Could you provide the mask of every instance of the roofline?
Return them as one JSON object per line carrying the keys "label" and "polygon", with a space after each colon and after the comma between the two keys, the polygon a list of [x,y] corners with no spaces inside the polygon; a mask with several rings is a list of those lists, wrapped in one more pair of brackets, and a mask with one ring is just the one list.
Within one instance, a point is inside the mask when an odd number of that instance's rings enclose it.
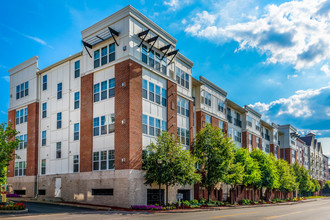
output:
{"label": "roofline", "polygon": [[287,127],[291,128],[297,132],[297,129],[293,126],[290,124],[286,124],[284,125],[280,125],[280,129],[282,127]]}
{"label": "roofline", "polygon": [[205,78],[206,77],[200,76],[199,79],[200,82],[210,87],[226,97],[227,96],[227,92],[216,85]]}
{"label": "roofline", "polygon": [[8,70],[10,76],[22,70],[35,64],[37,64],[37,68],[38,66],[38,58],[39,60],[38,56],[34,56],[25,61],[19,64]]}
{"label": "roofline", "polygon": [[306,142],[301,139],[300,138],[299,136],[296,140],[300,141],[301,142],[306,145]]}
{"label": "roofline", "polygon": [[37,74],[38,75],[48,71],[64,63],[72,60],[82,55],[82,52],[79,52],[75,54],[68,57],[53,64],[43,69],[38,71]]}
{"label": "roofline", "polygon": [[265,127],[267,127],[273,129],[274,127],[265,121],[261,119],[261,124],[266,125]]}
{"label": "roofline", "polygon": [[231,107],[239,111],[244,114],[244,113],[249,112],[247,110],[237,104],[232,101],[228,99],[227,100],[227,106],[233,106]]}
{"label": "roofline", "polygon": [[176,57],[187,64],[188,65],[192,68],[194,64],[194,63],[182,54],[179,52]]}
{"label": "roofline", "polygon": [[198,86],[202,86],[203,84],[197,79],[193,77],[192,76],[192,81],[193,85]]}
{"label": "roofline", "polygon": [[[159,34],[157,32],[167,37],[164,40],[174,45],[175,46],[177,42],[177,40],[159,26],[152,21],[136,9],[131,5],[129,5],[114,13],[98,22],[87,28],[81,31],[82,38],[84,38],[88,37],[98,31],[109,26],[109,21],[113,19],[114,21],[117,17],[122,18],[127,16],[131,16],[138,19],[143,20],[146,26],[150,26],[148,27],[154,30],[151,30],[157,34]],[[120,17],[123,13],[124,17]]]}
{"label": "roofline", "polygon": [[260,118],[261,118],[262,115],[255,110],[250,107],[247,105],[246,105],[243,107],[247,110]]}

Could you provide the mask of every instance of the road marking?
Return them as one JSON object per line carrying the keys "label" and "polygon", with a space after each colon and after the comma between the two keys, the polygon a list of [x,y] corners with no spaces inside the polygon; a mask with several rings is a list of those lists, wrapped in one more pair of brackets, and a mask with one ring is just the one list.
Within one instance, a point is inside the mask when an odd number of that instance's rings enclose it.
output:
{"label": "road marking", "polygon": [[34,218],[43,217],[50,216],[48,217],[55,216],[56,216],[68,214],[69,213],[59,213],[57,214],[38,214],[26,216],[14,217],[9,218],[12,219],[21,219]]}
{"label": "road marking", "polygon": [[233,216],[242,215],[251,214],[256,213],[258,212],[248,212],[246,213],[242,213],[232,214],[219,216],[208,217],[211,218],[221,218]]}
{"label": "road marking", "polygon": [[275,216],[271,216],[263,218],[264,219],[270,219],[279,218],[287,216],[301,213],[314,210],[316,209],[307,209],[309,210],[300,211],[292,212],[287,214]]}

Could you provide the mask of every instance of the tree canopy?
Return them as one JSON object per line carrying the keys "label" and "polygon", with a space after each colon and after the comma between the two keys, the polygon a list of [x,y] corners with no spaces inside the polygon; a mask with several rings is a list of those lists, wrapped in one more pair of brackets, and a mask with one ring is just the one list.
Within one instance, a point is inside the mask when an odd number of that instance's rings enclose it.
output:
{"label": "tree canopy", "polygon": [[286,161],[282,159],[277,159],[276,162],[278,175],[279,177],[279,190],[282,191],[287,192],[291,192],[297,189],[298,189],[298,184],[296,181],[296,176],[293,167]]}

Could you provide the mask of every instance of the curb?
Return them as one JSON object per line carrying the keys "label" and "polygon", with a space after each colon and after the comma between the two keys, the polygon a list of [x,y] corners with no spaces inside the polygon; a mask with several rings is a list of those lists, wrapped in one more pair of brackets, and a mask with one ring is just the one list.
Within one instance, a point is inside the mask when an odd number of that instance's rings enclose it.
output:
{"label": "curb", "polygon": [[[84,205],[72,204],[68,203],[54,202],[40,201],[36,200],[20,199],[15,201],[18,201],[26,202],[37,203],[47,204],[56,205],[72,207],[85,208],[94,210],[103,211],[112,211],[113,209],[106,207],[94,206]],[[12,200],[14,201],[16,200]]]}
{"label": "curb", "polygon": [[26,210],[0,210],[0,214],[16,214],[27,213],[28,211],[28,209],[24,209]]}

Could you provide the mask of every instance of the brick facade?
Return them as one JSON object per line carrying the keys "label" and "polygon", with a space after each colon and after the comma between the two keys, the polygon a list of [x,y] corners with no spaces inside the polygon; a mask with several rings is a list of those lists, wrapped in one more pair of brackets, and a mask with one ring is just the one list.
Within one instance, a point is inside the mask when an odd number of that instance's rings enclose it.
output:
{"label": "brick facade", "polygon": [[[8,112],[8,125],[12,124],[11,125],[14,130],[16,126],[15,117],[16,119],[16,110],[12,110]],[[9,162],[9,165],[7,169],[7,177],[14,177],[14,165],[15,161],[13,160]],[[14,152],[12,153],[15,153],[15,149]]]}
{"label": "brick facade", "polygon": [[256,136],[252,134],[252,149],[255,150],[258,148],[256,139],[258,138]]}
{"label": "brick facade", "polygon": [[142,66],[139,64],[129,59],[115,65],[115,124],[115,170],[128,169],[142,169]]}
{"label": "brick facade", "polygon": [[[169,80],[167,80],[167,127],[168,133],[173,134],[176,138],[177,134],[177,84]],[[191,116],[193,113],[193,111],[191,111]]]}
{"label": "brick facade", "polygon": [[205,127],[205,113],[201,111],[197,111],[196,114],[196,132],[200,131],[201,129]]}
{"label": "brick facade", "polygon": [[216,128],[220,127],[219,126],[219,119],[215,117],[211,116],[211,125]]}
{"label": "brick facade", "polygon": [[248,149],[248,144],[249,146],[248,141],[249,141],[248,137],[248,133],[245,131],[243,131],[242,134],[242,148],[244,148]]}
{"label": "brick facade", "polygon": [[87,172],[92,171],[92,164],[93,142],[93,96],[94,74],[92,73],[81,77],[81,104],[80,125],[81,129],[80,148],[80,172]]}
{"label": "brick facade", "polygon": [[292,164],[292,152],[291,148],[287,148],[283,149],[283,151],[284,159],[290,164]]}
{"label": "brick facade", "polygon": [[39,102],[35,102],[28,105],[28,111],[27,132],[27,151],[26,172],[26,176],[36,176],[38,173],[38,145],[39,135],[38,137],[39,131]]}
{"label": "brick facade", "polygon": [[223,130],[224,134],[228,135],[228,122],[223,122]]}

